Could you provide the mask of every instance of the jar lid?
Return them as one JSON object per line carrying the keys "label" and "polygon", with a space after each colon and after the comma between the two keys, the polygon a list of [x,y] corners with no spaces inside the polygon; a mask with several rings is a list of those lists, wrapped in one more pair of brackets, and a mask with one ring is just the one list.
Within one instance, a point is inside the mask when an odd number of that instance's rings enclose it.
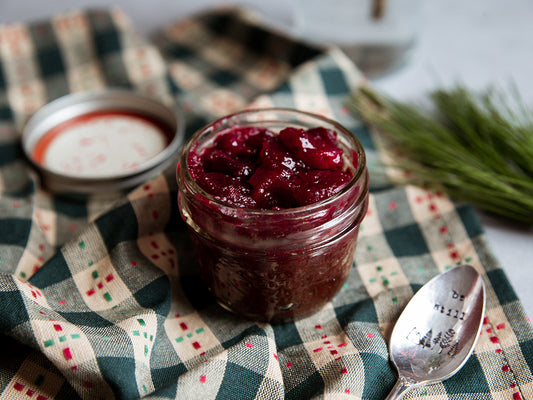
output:
{"label": "jar lid", "polygon": [[153,98],[134,91],[119,89],[110,89],[101,91],[70,94],[53,101],[44,106],[29,119],[23,130],[22,141],[25,154],[41,173],[44,185],[51,191],[66,194],[88,194],[108,192],[127,189],[140,184],[167,167],[177,153],[184,137],[184,120],[179,108],[172,109]]}

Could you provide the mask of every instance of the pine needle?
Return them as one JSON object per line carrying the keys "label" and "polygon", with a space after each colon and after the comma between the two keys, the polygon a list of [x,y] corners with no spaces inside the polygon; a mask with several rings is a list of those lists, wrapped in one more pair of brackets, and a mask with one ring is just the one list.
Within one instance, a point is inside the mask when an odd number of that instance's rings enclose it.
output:
{"label": "pine needle", "polygon": [[438,90],[432,93],[431,98],[435,110],[431,112],[415,105],[395,101],[380,94],[364,85],[351,96],[350,107],[367,122],[383,134],[388,145],[403,155],[395,161],[395,167],[408,172],[408,182],[443,190],[456,199],[466,201],[492,213],[527,224],[533,224],[533,112],[526,109],[516,95],[514,108],[501,93],[490,91],[483,94],[474,94],[466,88],[459,86],[450,90]]}

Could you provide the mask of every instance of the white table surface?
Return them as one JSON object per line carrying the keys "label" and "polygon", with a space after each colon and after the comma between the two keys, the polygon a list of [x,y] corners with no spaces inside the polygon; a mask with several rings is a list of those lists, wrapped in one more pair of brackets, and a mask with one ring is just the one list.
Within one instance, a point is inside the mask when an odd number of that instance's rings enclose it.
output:
{"label": "white table surface", "polygon": [[[474,89],[483,89],[494,84],[507,89],[512,82],[518,87],[524,101],[533,109],[533,3],[529,0],[432,0],[421,2],[417,24],[417,42],[409,62],[399,70],[373,80],[374,87],[399,100],[418,101],[433,88],[460,82]],[[119,6],[127,13],[141,31],[148,35],[163,26],[210,6],[231,4],[227,1],[207,0],[188,1],[184,0],[117,0],[110,2],[94,0],[80,0],[69,2],[62,0],[0,0],[0,24],[14,22],[26,22],[50,17],[57,13],[88,6]],[[501,264],[526,309],[530,314],[533,306],[533,227],[523,227],[480,213],[490,247]],[[284,20],[291,20],[285,9],[288,3],[292,7],[304,7],[310,0],[272,1],[243,0],[232,3],[250,4],[269,15]],[[345,0],[332,0],[323,4],[327,7],[338,2],[349,2]]]}

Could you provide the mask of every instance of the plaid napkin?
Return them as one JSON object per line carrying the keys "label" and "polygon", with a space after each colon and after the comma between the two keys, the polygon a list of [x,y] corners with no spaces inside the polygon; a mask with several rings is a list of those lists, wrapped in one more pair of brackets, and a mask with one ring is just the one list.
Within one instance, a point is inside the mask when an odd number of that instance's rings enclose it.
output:
{"label": "plaid napkin", "polygon": [[[335,49],[323,52],[291,41],[261,27],[239,12],[213,13],[188,19],[168,27],[150,44],[137,33],[121,10],[96,10],[62,15],[40,24],[0,26],[0,399],[95,399],[132,398],[175,399],[383,399],[394,384],[395,374],[388,360],[388,340],[396,318],[417,289],[435,275],[460,263],[469,263],[482,273],[488,290],[487,311],[482,333],[474,354],[459,373],[447,381],[413,390],[406,399],[533,399],[533,329],[509,282],[488,248],[473,208],[453,203],[446,196],[414,187],[385,187],[386,183],[372,133],[343,106],[350,91],[364,80],[344,54]],[[274,325],[243,320],[214,304],[199,279],[189,237],[177,211],[174,167],[118,198],[75,200],[55,196],[42,187],[20,151],[20,128],[26,119],[46,102],[66,93],[109,86],[126,86],[168,101],[179,101],[187,114],[188,134],[212,118],[252,104],[289,106],[330,115],[353,131],[366,147],[373,186],[368,214],[362,225],[350,279],[335,299],[311,317],[292,323]]]}

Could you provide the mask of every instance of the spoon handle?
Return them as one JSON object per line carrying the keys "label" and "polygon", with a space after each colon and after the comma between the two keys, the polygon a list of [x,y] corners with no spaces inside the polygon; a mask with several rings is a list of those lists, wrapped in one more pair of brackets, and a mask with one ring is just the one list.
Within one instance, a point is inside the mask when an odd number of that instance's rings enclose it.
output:
{"label": "spoon handle", "polygon": [[401,377],[400,377],[396,382],[393,388],[389,394],[385,399],[386,400],[400,400],[406,392],[407,392],[413,387],[411,383]]}

